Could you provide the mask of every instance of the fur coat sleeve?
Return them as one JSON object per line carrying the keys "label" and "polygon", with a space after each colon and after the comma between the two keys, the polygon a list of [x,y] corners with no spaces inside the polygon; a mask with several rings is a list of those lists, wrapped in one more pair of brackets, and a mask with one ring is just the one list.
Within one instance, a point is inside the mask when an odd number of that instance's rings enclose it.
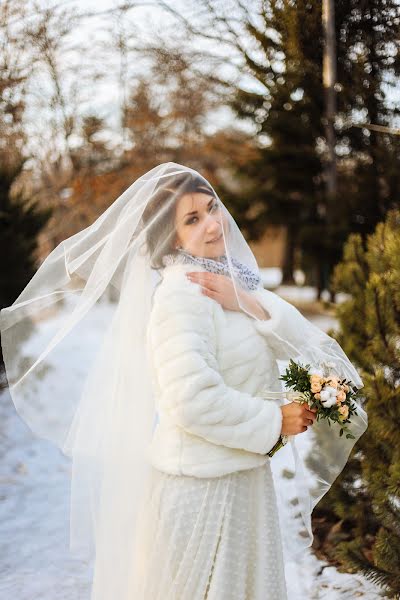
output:
{"label": "fur coat sleeve", "polygon": [[310,329],[310,325],[297,308],[276,294],[268,290],[265,289],[261,290],[257,290],[254,294],[262,306],[270,315],[270,319],[255,321],[255,326],[258,332],[265,336],[266,340],[273,351],[276,359],[283,360],[296,359],[301,349],[303,349],[307,340],[311,343],[311,339],[309,339]]}

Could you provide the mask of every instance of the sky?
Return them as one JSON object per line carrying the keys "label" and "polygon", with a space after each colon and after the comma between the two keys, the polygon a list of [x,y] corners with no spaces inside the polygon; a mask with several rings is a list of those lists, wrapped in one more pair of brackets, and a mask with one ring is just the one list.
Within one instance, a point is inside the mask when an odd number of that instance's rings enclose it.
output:
{"label": "sky", "polygon": [[[88,13],[92,15],[83,19],[66,40],[65,47],[59,55],[59,67],[62,73],[61,81],[70,106],[76,103],[79,107],[79,114],[96,114],[105,119],[113,132],[120,131],[119,124],[123,93],[119,78],[120,72],[120,58],[115,51],[111,52],[107,47],[112,41],[112,35],[119,31],[128,36],[129,44],[136,46],[153,42],[160,38],[168,37],[173,42],[176,29],[176,18],[158,6],[156,1],[146,0],[139,6],[132,9],[118,22],[116,14],[104,13],[120,4],[113,0],[40,0],[40,4],[44,7],[49,5],[68,10],[76,9],[79,14]],[[46,70],[39,66],[32,80],[30,91],[32,101],[28,106],[27,114],[28,126],[32,141],[42,137],[42,146],[46,144],[46,133],[43,121],[49,121],[54,117],[49,110],[49,99],[53,89]],[[149,76],[149,62],[132,49],[128,54],[128,65],[126,85],[127,95],[134,86],[139,75]],[[206,133],[213,134],[217,129],[226,127],[234,122],[234,116],[227,107],[222,107],[208,116]],[[196,41],[196,50],[203,50],[221,55],[224,51],[221,46],[209,41],[201,42]],[[181,0],[175,0],[171,3],[176,10],[187,11],[189,5]],[[118,134],[110,133],[112,139],[118,144]],[[75,45],[84,46],[83,52],[74,50]],[[249,130],[248,126],[241,124],[243,128]]]}
{"label": "sky", "polygon": [[[130,43],[135,45],[153,41],[159,37],[174,40],[176,29],[176,19],[167,11],[159,7],[156,0],[142,0],[141,5],[129,11],[117,25],[115,16],[103,13],[121,4],[118,0],[38,0],[42,6],[49,4],[69,9],[75,9],[79,12],[96,13],[98,17],[91,17],[82,21],[71,36],[70,45],[77,43],[85,45],[83,54],[70,52],[62,55],[61,68],[66,70],[63,82],[71,98],[79,104],[81,114],[98,114],[108,122],[112,131],[119,131],[120,109],[122,102],[122,94],[119,79],[120,66],[119,58],[106,50],[106,44],[110,42],[110,30],[119,30],[129,34]],[[28,113],[33,140],[38,138],[34,135],[39,131],[41,136],[46,137],[43,125],[43,118],[52,119],[51,115],[46,115],[48,108],[49,81],[43,72],[33,79],[32,90],[35,100]],[[207,133],[212,134],[218,129],[234,124],[248,131],[253,131],[252,126],[242,121],[238,121],[226,106],[209,115],[207,123]],[[139,75],[149,74],[149,63],[134,52],[128,54],[128,67],[127,90],[133,87]],[[196,41],[196,48],[222,55],[227,51],[223,46],[212,41]],[[169,4],[177,10],[187,14],[195,3],[182,0],[168,0]],[[400,105],[400,86],[388,91],[388,100],[394,104]],[[243,75],[241,81],[249,89],[256,89],[256,83]],[[220,1],[226,8],[231,0],[215,0],[215,5]],[[225,66],[224,74],[229,76],[232,72]],[[118,136],[113,132],[114,140],[118,144]],[[41,120],[37,121],[37,115],[41,115]],[[211,68],[205,62],[205,67]]]}

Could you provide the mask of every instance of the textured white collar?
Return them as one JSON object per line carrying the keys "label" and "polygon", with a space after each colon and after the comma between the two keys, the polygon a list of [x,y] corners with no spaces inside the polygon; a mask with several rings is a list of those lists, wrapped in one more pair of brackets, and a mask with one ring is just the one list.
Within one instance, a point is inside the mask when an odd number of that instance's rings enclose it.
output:
{"label": "textured white collar", "polygon": [[239,281],[242,287],[246,289],[253,290],[257,289],[262,285],[260,275],[251,269],[246,265],[233,257],[231,259],[231,267],[225,254],[215,259],[195,256],[181,250],[176,253],[167,254],[163,258],[163,263],[165,267],[177,264],[191,264],[202,267],[207,271],[230,276],[232,267],[233,274]]}

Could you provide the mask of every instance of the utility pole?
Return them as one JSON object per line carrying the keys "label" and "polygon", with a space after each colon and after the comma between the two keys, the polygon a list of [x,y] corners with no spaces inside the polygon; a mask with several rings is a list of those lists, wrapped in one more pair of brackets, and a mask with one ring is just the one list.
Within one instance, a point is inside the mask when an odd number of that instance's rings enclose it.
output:
{"label": "utility pole", "polygon": [[323,84],[325,96],[325,121],[326,137],[328,148],[327,185],[327,191],[329,196],[335,196],[337,191],[337,176],[336,167],[335,138],[334,121],[337,109],[336,104],[336,92],[335,88],[336,80],[336,57],[335,24],[334,0],[323,0],[322,13],[324,36],[323,69]]}
{"label": "utility pole", "polygon": [[[323,215],[327,223],[331,217],[331,209],[335,204],[337,196],[337,171],[335,145],[336,141],[334,122],[337,108],[336,103],[336,49],[334,0],[323,0],[322,5],[322,18],[324,38],[323,59],[323,84],[325,100],[325,127],[328,156],[326,168],[326,183],[327,201]],[[318,296],[327,282],[329,275],[326,271],[328,270],[328,265],[320,264],[319,271]]]}

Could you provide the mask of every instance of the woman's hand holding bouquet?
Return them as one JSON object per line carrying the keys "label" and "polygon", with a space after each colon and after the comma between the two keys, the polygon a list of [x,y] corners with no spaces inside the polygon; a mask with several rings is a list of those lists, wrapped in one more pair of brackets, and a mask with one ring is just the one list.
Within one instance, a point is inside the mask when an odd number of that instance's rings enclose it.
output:
{"label": "woman's hand holding bouquet", "polygon": [[[280,377],[290,389],[287,394],[287,398],[293,402],[281,407],[283,417],[282,430],[280,438],[273,448],[267,454],[271,457],[286,443],[289,435],[294,435],[306,431],[308,426],[313,424],[315,420],[326,419],[329,425],[337,422],[340,426],[339,437],[346,433],[347,438],[354,438],[347,424],[351,422],[351,416],[356,413],[356,407],[352,402],[358,392],[353,389],[351,382],[345,379],[340,379],[335,372],[335,365],[331,363],[325,363],[313,369],[308,365],[304,366],[290,359],[289,366],[286,370],[285,374]],[[297,409],[294,405],[295,403],[299,405]]]}
{"label": "woman's hand holding bouquet", "polygon": [[316,417],[317,408],[310,408],[307,403],[301,403],[294,400],[289,404],[283,405],[281,408],[283,418],[281,434],[286,436],[293,435],[306,431],[308,426],[312,425]]}

